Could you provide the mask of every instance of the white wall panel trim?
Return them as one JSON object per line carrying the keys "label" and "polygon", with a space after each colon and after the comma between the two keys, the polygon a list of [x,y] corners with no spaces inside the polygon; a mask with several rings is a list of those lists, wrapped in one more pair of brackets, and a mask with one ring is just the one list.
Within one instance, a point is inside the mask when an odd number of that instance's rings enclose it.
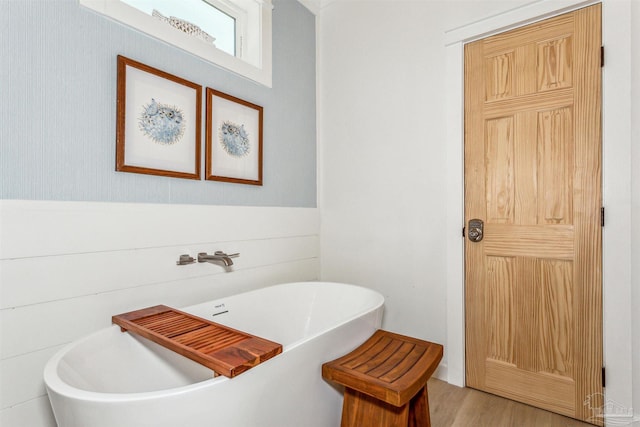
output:
{"label": "white wall panel trim", "polygon": [[257,207],[154,204],[0,200],[0,234],[2,241],[0,248],[0,259],[9,259],[79,253],[148,248],[205,243],[311,235],[319,233],[319,214],[317,208]]}
{"label": "white wall panel trim", "polygon": [[487,36],[538,21],[587,6],[593,4],[601,2],[603,0],[536,0],[527,5],[515,8],[511,10],[456,28],[445,31],[445,45],[447,46],[455,44],[461,41],[469,42],[470,41],[483,38]]}
{"label": "white wall panel trim", "polygon": [[[1,425],[54,426],[42,379],[43,368],[50,356],[61,346],[110,324],[112,315],[157,304],[181,307],[284,282],[319,280],[319,213],[317,208],[308,208],[138,204],[83,202],[1,200],[0,205],[0,414]],[[175,265],[180,254],[188,254],[195,257],[199,251],[211,253],[217,250],[240,254],[230,270],[209,262],[181,266]]]}

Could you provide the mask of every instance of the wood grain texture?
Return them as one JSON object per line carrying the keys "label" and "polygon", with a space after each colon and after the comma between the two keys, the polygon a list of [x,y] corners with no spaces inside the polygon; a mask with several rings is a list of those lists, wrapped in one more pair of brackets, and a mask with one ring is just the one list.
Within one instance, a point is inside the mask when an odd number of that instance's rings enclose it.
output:
{"label": "wood grain texture", "polygon": [[350,353],[333,361],[325,363],[322,369],[323,377],[396,406],[401,406],[407,403],[425,384],[437,367],[442,357],[443,349],[441,345],[378,329],[366,342]]}
{"label": "wood grain texture", "polygon": [[514,355],[514,346],[512,332],[515,325],[515,303],[513,289],[509,284],[515,282],[515,257],[487,257],[487,284],[488,288],[486,305],[489,309],[489,337],[490,341],[488,355],[491,359],[507,362],[512,362]]}
{"label": "wood grain texture", "polygon": [[[474,268],[465,268],[465,303],[466,363],[466,383],[471,387],[479,387],[484,383],[483,352],[468,350],[474,348],[483,347],[488,340],[488,329],[485,324],[477,319],[485,319],[484,310],[482,304],[470,304],[469,301],[484,301],[485,276],[483,272],[485,261],[481,248],[486,245],[486,239],[473,246],[465,245],[465,264]],[[478,72],[484,62],[481,41],[467,45],[464,51],[465,75],[472,74],[474,78],[465,78],[464,84],[465,92],[464,114],[465,118],[465,136],[464,159],[484,159],[484,121],[482,115],[475,113],[483,110],[484,104],[485,82],[485,76],[483,72]],[[484,161],[471,161],[465,160],[464,172],[465,176],[464,190],[465,206],[465,217],[467,221],[472,218],[484,218],[486,214],[486,203],[483,197],[478,197],[474,195],[486,195]]]}
{"label": "wood grain texture", "polygon": [[341,427],[356,427],[371,426],[375,425],[389,427],[430,427],[431,425],[427,386],[423,386],[411,400],[409,404],[398,407],[365,394],[351,389],[345,389]]}
{"label": "wood grain texture", "polygon": [[[466,307],[467,385],[598,424],[602,422],[592,410],[602,393],[600,370],[602,365],[601,236],[599,213],[601,203],[600,78],[600,6],[596,5],[469,44],[465,48],[465,219],[479,218],[485,221],[483,242],[466,244]],[[589,406],[583,403],[589,398],[595,399]]]}
{"label": "wood grain texture", "polygon": [[[572,344],[578,357],[576,361],[576,404],[577,418],[588,419],[594,414],[592,408],[601,408],[603,403],[601,367],[603,366],[602,329],[602,233],[600,225],[600,209],[602,205],[601,158],[601,94],[602,90],[601,75],[601,4],[575,11],[576,28],[583,29],[575,34],[575,63],[581,65],[580,72],[575,73],[576,101],[574,105],[576,160],[574,182],[574,218],[576,237],[576,245],[583,250],[577,251],[574,263],[575,299],[577,303],[575,307],[576,330]],[[585,406],[585,398],[590,398],[592,403]]]}
{"label": "wood grain texture", "polygon": [[464,427],[472,426],[479,427],[587,427],[589,424],[555,413],[540,409],[508,399],[469,388],[461,388],[432,377],[428,383],[431,420],[433,426]]}
{"label": "wood grain texture", "polygon": [[536,112],[529,111],[516,114],[514,118],[515,128],[515,145],[514,149],[515,153],[515,163],[517,166],[514,171],[516,185],[515,188],[515,202],[514,223],[524,225],[537,225],[538,221],[538,194],[539,190],[538,175],[538,150],[536,144],[531,142],[530,135],[535,134],[538,125]]}
{"label": "wood grain texture", "polygon": [[491,101],[508,98],[514,95],[514,91],[513,87],[514,83],[514,53],[513,51],[486,58],[485,63],[487,75],[494,77],[487,80],[486,89],[486,100]]}
{"label": "wood grain texture", "polygon": [[539,42],[557,38],[564,35],[572,33],[574,29],[574,17],[569,13],[542,21],[514,30],[498,34],[487,38],[488,42],[485,51],[487,55],[494,55],[497,53],[514,49],[513,44],[514,39],[518,39],[518,45],[523,45],[538,44]]}
{"label": "wood grain texture", "polygon": [[571,262],[554,260],[538,260],[536,268],[537,287],[540,293],[539,302],[541,306],[540,315],[538,326],[539,330],[538,335],[541,341],[538,346],[539,351],[538,358],[541,362],[540,369],[553,374],[573,378],[576,373],[574,365],[575,359],[575,350],[571,343],[571,337],[575,335],[573,319],[574,313],[574,295],[573,266]]}
{"label": "wood grain texture", "polygon": [[495,118],[513,114],[555,108],[559,105],[563,106],[572,104],[574,93],[572,89],[558,89],[557,91],[536,93],[530,94],[525,94],[511,99],[496,101],[492,103],[487,103],[484,109],[485,118]]}
{"label": "wood grain texture", "polygon": [[403,427],[411,426],[420,427],[430,426],[428,395],[426,383],[439,364],[443,354],[443,349],[441,345],[378,329],[366,342],[351,352],[322,366],[322,374],[324,378],[345,386],[342,419],[342,427],[354,427],[376,425]]}
{"label": "wood grain texture", "polygon": [[514,191],[515,187],[514,172],[514,129],[513,116],[486,120],[485,153],[486,191],[487,215],[487,221],[494,223],[513,223],[515,196]]}
{"label": "wood grain texture", "polygon": [[573,225],[559,226],[491,224],[485,224],[484,255],[529,256],[540,258],[573,259],[575,247],[574,238],[575,234]]}
{"label": "wood grain texture", "polygon": [[409,418],[409,405],[404,405],[399,407],[352,389],[346,387],[344,395],[343,408],[341,422],[341,427],[354,427],[374,424],[394,427],[407,427]]}
{"label": "wood grain texture", "polygon": [[539,407],[567,416],[574,417],[575,411],[575,383],[570,379],[550,374],[541,374],[524,369],[520,369],[513,365],[496,361],[487,361],[486,366],[487,374],[486,391],[490,392],[519,401],[526,401],[534,406]]}
{"label": "wood grain texture", "polygon": [[216,373],[232,378],[265,361],[281,353],[282,345],[262,338],[251,335],[163,305],[159,305],[112,316],[112,322],[122,327],[122,332],[126,331],[137,334],[211,369]]}
{"label": "wood grain texture", "polygon": [[552,90],[560,88],[572,86],[572,37],[568,36],[562,36],[556,39],[546,40],[537,43],[538,64],[542,64],[538,69],[537,78],[538,91]]}
{"label": "wood grain texture", "polygon": [[538,159],[540,174],[538,180],[538,214],[539,222],[547,224],[571,224],[573,220],[573,195],[574,145],[572,108],[563,107],[557,109],[538,112]]}

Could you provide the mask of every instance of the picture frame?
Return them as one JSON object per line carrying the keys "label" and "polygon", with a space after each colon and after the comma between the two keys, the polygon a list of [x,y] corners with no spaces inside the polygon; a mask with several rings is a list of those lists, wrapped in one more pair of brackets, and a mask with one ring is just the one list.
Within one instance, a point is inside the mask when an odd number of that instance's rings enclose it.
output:
{"label": "picture frame", "polygon": [[206,91],[206,143],[205,174],[206,180],[229,182],[263,186],[263,107],[208,87]]}
{"label": "picture frame", "polygon": [[117,61],[117,97],[116,114],[117,118],[116,141],[116,171],[138,173],[199,180],[201,176],[201,141],[202,87],[197,84],[125,57],[118,54]]}

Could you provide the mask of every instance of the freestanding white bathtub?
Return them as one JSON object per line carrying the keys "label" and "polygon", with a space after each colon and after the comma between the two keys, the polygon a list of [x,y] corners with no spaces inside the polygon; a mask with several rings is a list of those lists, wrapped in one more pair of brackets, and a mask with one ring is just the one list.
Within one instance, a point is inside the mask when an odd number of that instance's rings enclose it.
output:
{"label": "freestanding white bathtub", "polygon": [[231,379],[220,376],[213,378],[212,371],[156,344],[129,333],[123,333],[115,324],[67,346],[54,356],[45,367],[44,378],[51,404],[59,427],[218,427],[264,427],[335,426],[340,424],[342,394],[322,378],[321,365],[354,349],[372,335],[381,323],[384,298],[375,291],[351,285],[322,282],[305,282],[278,285],[184,308],[180,310],[283,344],[283,353]]}

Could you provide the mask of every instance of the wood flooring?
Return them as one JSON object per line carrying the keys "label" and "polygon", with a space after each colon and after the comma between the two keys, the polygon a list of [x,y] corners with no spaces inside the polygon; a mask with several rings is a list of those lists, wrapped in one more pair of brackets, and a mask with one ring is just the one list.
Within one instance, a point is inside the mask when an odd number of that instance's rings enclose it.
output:
{"label": "wood flooring", "polygon": [[432,427],[587,427],[592,425],[500,397],[469,388],[461,388],[433,378],[428,383],[429,402]]}

